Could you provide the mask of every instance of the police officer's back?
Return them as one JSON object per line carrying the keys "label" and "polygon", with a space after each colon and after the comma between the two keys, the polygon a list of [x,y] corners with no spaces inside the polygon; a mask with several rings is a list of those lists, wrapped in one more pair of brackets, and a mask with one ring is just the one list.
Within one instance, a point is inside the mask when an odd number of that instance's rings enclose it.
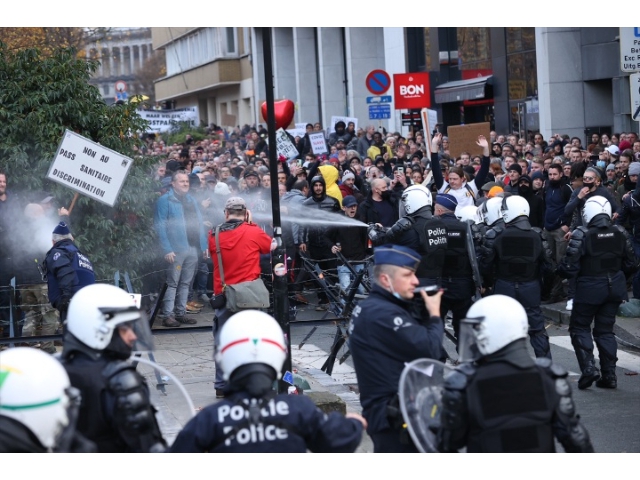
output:
{"label": "police officer's back", "polygon": [[203,409],[197,416],[191,419],[177,437],[169,451],[178,453],[197,452],[241,453],[262,452],[288,452],[349,453],[355,451],[361,440],[363,428],[367,424],[359,414],[349,414],[345,417],[336,412],[324,415],[307,396],[277,394],[272,389],[274,381],[279,377],[286,355],[286,343],[281,329],[274,318],[263,312],[252,310],[245,310],[230,317],[221,329],[217,359],[224,372],[225,379],[228,383],[224,399]]}
{"label": "police officer's back", "polygon": [[494,238],[489,239],[489,232],[484,246],[482,263],[486,269],[495,270],[496,279],[493,292],[512,297],[522,304],[526,311],[529,319],[529,332],[531,344],[537,357],[551,357],[549,342],[540,305],[541,299],[542,278],[553,274],[554,270],[549,249],[543,232],[538,228],[531,226],[528,220],[529,206],[526,200],[519,196],[503,197],[501,209],[506,228]]}
{"label": "police officer's back", "polygon": [[568,452],[593,452],[587,430],[580,424],[567,380],[568,372],[546,358],[533,360],[528,354],[525,342],[528,328],[527,315],[520,303],[509,297],[497,294],[479,300],[469,309],[468,318],[462,321],[459,347],[462,364],[446,377],[442,401],[441,428],[438,433],[440,451],[453,452],[466,446],[469,453],[488,452],[527,452],[550,453],[555,451],[554,436]]}
{"label": "police officer's back", "polygon": [[[617,388],[617,381],[615,370],[617,359],[617,343],[613,331],[617,310],[622,301],[628,299],[626,286],[625,273],[630,274],[637,270],[638,262],[627,233],[622,227],[611,223],[612,206],[606,198],[599,196],[593,196],[586,201],[582,213],[583,226],[577,227],[573,232],[565,255],[558,267],[558,274],[566,278],[577,275],[574,305],[571,315],[569,330],[571,339],[582,374],[578,383],[580,389],[588,388],[596,380],[596,386],[603,388]],[[602,376],[595,366],[593,347],[594,339],[598,349]],[[593,337],[591,331],[591,322],[594,322]]]}
{"label": "police officer's back", "polygon": [[60,222],[54,230],[52,235],[53,247],[47,252],[44,263],[48,285],[48,294],[51,305],[58,309],[61,315],[61,321],[65,321],[68,306],[72,296],[83,287],[95,283],[95,277],[92,262],[77,247],[68,227],[65,222]]}
{"label": "police officer's back", "polygon": [[353,312],[349,332],[349,344],[357,377],[363,414],[369,424],[368,432],[373,441],[375,452],[413,452],[417,451],[410,439],[400,412],[397,393],[400,376],[406,362],[425,357],[441,359],[441,345],[444,329],[439,313],[440,294],[422,300],[429,312],[429,316],[423,320],[413,301],[414,289],[419,285],[415,272],[420,262],[419,254],[406,247],[395,245],[387,245],[374,248],[374,285],[368,298],[360,302]]}
{"label": "police officer's back", "polygon": [[162,452],[166,447],[155,416],[155,409],[151,403],[148,388],[144,379],[127,360],[134,349],[138,351],[149,350],[152,344],[152,337],[148,324],[141,316],[130,295],[120,288],[105,284],[94,284],[81,289],[70,301],[66,331],[63,338],[62,362],[74,387],[82,392],[82,402],[79,413],[78,428],[81,433],[97,444],[98,452]]}

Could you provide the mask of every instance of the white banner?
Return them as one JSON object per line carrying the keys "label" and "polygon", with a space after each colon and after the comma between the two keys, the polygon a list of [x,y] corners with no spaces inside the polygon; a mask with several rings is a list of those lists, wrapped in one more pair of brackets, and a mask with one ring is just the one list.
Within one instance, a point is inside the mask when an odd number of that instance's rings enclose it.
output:
{"label": "white banner", "polygon": [[309,137],[314,155],[320,155],[328,152],[324,134],[323,132],[316,132],[318,133],[313,133],[309,135]]}
{"label": "white banner", "polygon": [[333,133],[335,130],[335,124],[339,121],[343,121],[345,124],[345,130],[349,123],[349,122],[353,122],[355,125],[355,132],[357,132],[358,126],[358,119],[354,117],[338,116],[332,116],[331,119],[331,123],[328,127],[328,129],[329,133]]}
{"label": "white banner", "polygon": [[114,151],[70,131],[66,130],[65,134],[59,146],[46,178],[112,207],[115,205],[118,195],[131,167],[133,160]]}
{"label": "white banner", "polygon": [[184,108],[171,110],[136,110],[141,117],[149,122],[149,126],[146,133],[159,133],[169,131],[173,125],[179,122],[189,122],[191,126],[196,127],[200,124],[198,112],[198,107],[188,107]]}

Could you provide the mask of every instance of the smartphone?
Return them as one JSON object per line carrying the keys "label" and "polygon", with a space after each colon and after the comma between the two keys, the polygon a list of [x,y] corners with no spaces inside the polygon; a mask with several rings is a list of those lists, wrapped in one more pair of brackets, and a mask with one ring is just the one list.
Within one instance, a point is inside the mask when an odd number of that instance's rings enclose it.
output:
{"label": "smartphone", "polygon": [[433,285],[429,286],[424,286],[418,287],[414,290],[414,294],[418,294],[422,291],[426,292],[429,295],[433,295],[439,291],[442,290],[446,290],[437,285]]}
{"label": "smartphone", "polygon": [[403,175],[404,173],[404,167],[398,167],[397,170],[398,173]]}

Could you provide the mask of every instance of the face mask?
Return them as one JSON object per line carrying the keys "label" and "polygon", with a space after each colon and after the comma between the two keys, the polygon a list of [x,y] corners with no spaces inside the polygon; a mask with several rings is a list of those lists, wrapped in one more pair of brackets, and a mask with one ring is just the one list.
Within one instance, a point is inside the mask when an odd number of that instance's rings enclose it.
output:
{"label": "face mask", "polygon": [[520,185],[518,188],[520,194],[522,195],[526,195],[530,190],[531,189],[530,186]]}
{"label": "face mask", "polygon": [[586,187],[590,189],[593,187],[594,187],[595,183],[591,183],[583,182],[583,187]]}
{"label": "face mask", "polygon": [[607,163],[603,160],[598,160],[596,163],[597,167],[604,168],[605,168],[605,163]]}
{"label": "face mask", "polygon": [[381,192],[381,196],[383,200],[389,200],[391,195],[391,192],[387,190],[388,191],[385,191]]}
{"label": "face mask", "polygon": [[395,292],[395,291],[392,285],[390,277],[387,277],[389,284],[390,294],[391,292],[393,296],[398,299],[403,300],[399,293]]}

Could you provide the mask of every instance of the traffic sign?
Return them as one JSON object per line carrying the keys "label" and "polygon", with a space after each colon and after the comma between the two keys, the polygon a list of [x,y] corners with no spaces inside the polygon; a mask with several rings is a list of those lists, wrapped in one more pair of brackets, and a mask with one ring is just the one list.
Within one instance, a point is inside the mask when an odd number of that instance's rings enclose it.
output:
{"label": "traffic sign", "polygon": [[631,99],[631,115],[633,120],[640,122],[640,73],[636,73],[629,76],[630,81]]}
{"label": "traffic sign", "polygon": [[365,81],[366,87],[372,94],[377,95],[381,95],[388,91],[391,85],[391,79],[389,75],[386,71],[379,69],[370,72],[367,76]]}
{"label": "traffic sign", "polygon": [[640,27],[620,27],[620,50],[621,70],[624,72],[633,72],[640,71]]}
{"label": "traffic sign", "polygon": [[392,96],[388,95],[383,95],[385,96],[372,96],[366,97],[367,104],[388,103],[392,103]]}
{"label": "traffic sign", "polygon": [[377,104],[369,105],[369,119],[373,120],[382,119],[391,119],[391,105],[387,103],[388,104]]}

